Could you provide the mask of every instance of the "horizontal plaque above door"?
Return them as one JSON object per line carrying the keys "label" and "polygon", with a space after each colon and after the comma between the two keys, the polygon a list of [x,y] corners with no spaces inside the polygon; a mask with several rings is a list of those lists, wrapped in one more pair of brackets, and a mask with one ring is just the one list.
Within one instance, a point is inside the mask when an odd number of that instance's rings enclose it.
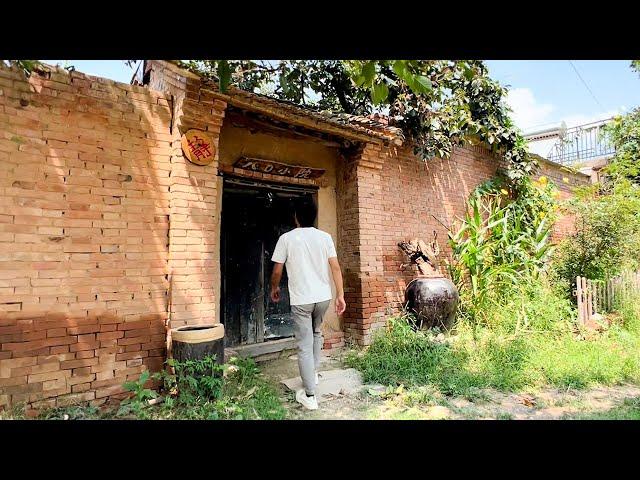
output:
{"label": "horizontal plaque above door", "polygon": [[268,160],[246,157],[242,157],[234,163],[235,168],[273,175],[295,178],[306,179],[313,179],[318,178],[325,173],[325,169],[320,169],[303,166],[296,166]]}

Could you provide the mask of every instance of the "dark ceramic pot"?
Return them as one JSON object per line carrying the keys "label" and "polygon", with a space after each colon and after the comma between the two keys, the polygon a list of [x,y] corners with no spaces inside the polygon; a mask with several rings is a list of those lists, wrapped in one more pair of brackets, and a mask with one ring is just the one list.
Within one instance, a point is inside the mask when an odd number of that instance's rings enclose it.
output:
{"label": "dark ceramic pot", "polygon": [[417,322],[416,328],[429,329],[435,327],[448,330],[453,326],[459,295],[456,286],[448,279],[444,277],[418,277],[410,282],[405,291],[405,305],[407,310],[415,315]]}

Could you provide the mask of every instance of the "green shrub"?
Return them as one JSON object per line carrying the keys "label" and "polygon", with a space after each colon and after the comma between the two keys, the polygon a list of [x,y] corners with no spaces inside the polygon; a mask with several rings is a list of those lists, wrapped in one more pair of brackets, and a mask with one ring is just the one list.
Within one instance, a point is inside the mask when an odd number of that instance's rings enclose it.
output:
{"label": "green shrub", "polygon": [[199,419],[281,419],[285,417],[286,411],[282,405],[274,387],[265,380],[253,360],[232,358],[224,367],[217,365],[213,357],[208,357],[202,360],[182,362],[170,361],[176,373],[172,375],[164,372],[157,376],[164,382],[165,401],[158,414],[162,418]]}
{"label": "green shrub", "polygon": [[584,276],[590,279],[604,279],[614,276],[627,269],[636,270],[640,264],[640,110],[638,107],[624,116],[618,116],[605,126],[605,134],[615,147],[615,155],[603,169],[603,181],[597,185],[576,190],[577,196],[568,205],[575,218],[576,232],[562,242],[553,263],[556,276],[565,286],[568,293],[574,285],[576,276]]}
{"label": "green shrub", "polygon": [[166,370],[156,374],[156,378],[162,381],[164,390],[175,396],[175,402],[187,405],[214,400],[221,396],[223,384],[222,378],[223,372],[223,367],[215,362],[215,356],[209,356],[199,360],[187,360],[183,362],[179,362],[174,359],[168,359],[167,364],[174,369],[175,374],[169,374]]}
{"label": "green shrub", "polygon": [[[125,389],[132,393],[131,397],[122,402],[117,410],[108,408],[101,410],[87,404],[44,410],[39,417],[43,419],[66,419],[70,420],[95,418],[180,419],[212,420],[223,419],[283,419],[287,414],[273,385],[266,381],[252,360],[231,358],[228,364],[221,366],[216,363],[214,357],[207,357],[201,360],[181,362],[169,361],[175,370],[174,374],[164,371],[154,374],[153,378],[161,383],[160,389],[163,401],[154,405],[147,404],[149,399],[158,397],[158,393],[144,387],[149,379],[149,372],[144,372],[137,381],[125,383]],[[16,412],[6,413],[6,418],[18,418]],[[0,411],[0,420],[5,415]]]}
{"label": "green shrub", "polygon": [[579,190],[576,197],[568,204],[569,210],[574,216],[575,232],[561,241],[552,260],[554,277],[563,285],[568,297],[575,284],[575,278],[580,275],[593,280],[603,280],[617,275],[625,269],[636,270],[640,265],[640,189],[628,181],[623,179],[614,183],[608,191],[603,193],[599,185]]}
{"label": "green shrub", "polygon": [[146,417],[146,410],[149,405],[148,405],[147,401],[158,396],[154,390],[145,388],[145,385],[150,377],[149,371],[144,371],[140,376],[138,380],[124,383],[123,388],[133,395],[121,401],[117,414],[119,416],[125,416],[132,415],[143,418]]}
{"label": "green shrub", "polygon": [[612,384],[631,381],[640,382],[640,309],[638,300],[629,299],[621,308],[622,318],[621,323],[612,325],[606,332],[586,338],[575,332],[569,302],[543,284],[531,287],[527,296],[513,298],[514,304],[520,304],[532,319],[516,333],[517,309],[507,303],[500,311],[494,311],[494,325],[473,325],[463,322],[458,325],[456,334],[443,340],[429,331],[414,331],[405,317],[391,318],[387,330],[377,332],[371,345],[364,351],[350,353],[346,360],[349,365],[362,371],[364,380],[392,386],[403,385],[409,388],[420,386],[433,386],[444,394],[471,396],[480,388],[493,388],[504,391],[516,391],[547,386],[584,388],[597,384]]}

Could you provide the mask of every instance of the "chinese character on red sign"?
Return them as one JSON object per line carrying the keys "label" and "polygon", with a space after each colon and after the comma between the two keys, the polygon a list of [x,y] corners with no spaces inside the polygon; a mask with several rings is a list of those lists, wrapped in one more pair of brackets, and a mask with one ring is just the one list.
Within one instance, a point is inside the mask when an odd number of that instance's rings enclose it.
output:
{"label": "chinese character on red sign", "polygon": [[204,158],[208,158],[211,154],[210,149],[210,145],[203,139],[195,135],[192,140],[188,140],[188,144],[191,151],[193,155],[195,155],[197,159]]}
{"label": "chinese character on red sign", "polygon": [[190,161],[198,165],[208,165],[215,159],[215,145],[206,132],[200,130],[192,129],[183,134],[181,143],[184,156]]}

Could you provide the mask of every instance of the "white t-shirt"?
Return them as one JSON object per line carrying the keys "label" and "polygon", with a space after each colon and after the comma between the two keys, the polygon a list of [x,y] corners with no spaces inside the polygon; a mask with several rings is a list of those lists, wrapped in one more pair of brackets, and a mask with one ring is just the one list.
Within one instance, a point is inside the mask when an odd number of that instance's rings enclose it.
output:
{"label": "white t-shirt", "polygon": [[328,259],[337,256],[333,240],[329,234],[313,227],[305,227],[292,230],[281,235],[277,243],[272,257],[272,261],[285,264],[288,277],[288,287],[291,305],[301,305],[317,303],[332,299],[332,294],[330,281],[330,270]]}

